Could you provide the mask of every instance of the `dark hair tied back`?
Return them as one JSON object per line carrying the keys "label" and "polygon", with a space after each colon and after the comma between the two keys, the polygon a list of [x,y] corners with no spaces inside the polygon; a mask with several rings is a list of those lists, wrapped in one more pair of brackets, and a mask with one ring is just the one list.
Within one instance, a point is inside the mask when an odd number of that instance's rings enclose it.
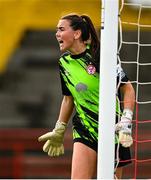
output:
{"label": "dark hair tied back", "polygon": [[65,16],[61,19],[66,19],[70,20],[70,25],[74,30],[78,30],[80,29],[82,33],[82,39],[83,41],[87,41],[89,39],[90,35],[90,33],[89,28],[87,23],[83,18],[82,16],[79,16],[75,14],[70,14]]}
{"label": "dark hair tied back", "polygon": [[81,30],[82,34],[81,37],[83,41],[86,41],[90,39],[91,41],[90,50],[95,63],[98,69],[99,69],[100,53],[100,44],[96,31],[92,22],[88,15],[82,15],[80,16],[76,14],[70,14],[65,16],[61,18],[64,19],[66,19],[70,21],[70,26],[75,30],[79,30],[77,29]]}

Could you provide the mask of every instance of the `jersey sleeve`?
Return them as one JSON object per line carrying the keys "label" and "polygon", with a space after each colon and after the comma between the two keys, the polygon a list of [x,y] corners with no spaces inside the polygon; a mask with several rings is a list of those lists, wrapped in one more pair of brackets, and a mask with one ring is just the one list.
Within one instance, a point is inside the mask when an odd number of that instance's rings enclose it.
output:
{"label": "jersey sleeve", "polygon": [[[62,94],[66,96],[71,96],[71,93],[66,85],[66,84],[61,74],[61,70],[60,71],[60,78],[61,84]],[[60,67],[60,66],[59,64],[59,69],[62,69]]]}
{"label": "jersey sleeve", "polygon": [[118,63],[117,68],[117,84],[121,83],[120,84],[120,87],[124,85],[125,83],[129,81],[128,77],[127,76],[120,65]]}

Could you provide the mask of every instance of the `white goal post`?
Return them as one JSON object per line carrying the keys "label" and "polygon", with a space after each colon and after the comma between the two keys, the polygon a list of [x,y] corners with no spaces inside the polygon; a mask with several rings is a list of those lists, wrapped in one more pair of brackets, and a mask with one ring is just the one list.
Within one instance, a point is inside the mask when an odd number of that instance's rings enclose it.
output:
{"label": "white goal post", "polygon": [[115,149],[114,151],[115,143],[115,119],[116,97],[116,75],[117,57],[118,35],[118,0],[102,0],[102,8],[101,13],[102,11],[101,20],[101,41],[100,39],[101,44],[100,67],[100,82],[99,105],[99,128],[98,133],[99,131],[98,142],[98,154],[97,175],[97,179],[114,179],[114,155]]}

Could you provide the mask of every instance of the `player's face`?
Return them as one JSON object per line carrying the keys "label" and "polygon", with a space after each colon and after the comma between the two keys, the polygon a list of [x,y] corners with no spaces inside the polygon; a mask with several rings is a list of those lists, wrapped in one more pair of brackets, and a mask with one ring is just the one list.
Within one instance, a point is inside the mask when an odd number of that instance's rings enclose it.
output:
{"label": "player's face", "polygon": [[70,51],[71,51],[71,50],[73,47],[75,38],[74,37],[75,32],[70,25],[70,21],[69,20],[65,20],[65,19],[63,20],[59,20],[57,27],[56,37],[59,44],[60,50],[63,52],[68,51],[66,50]]}

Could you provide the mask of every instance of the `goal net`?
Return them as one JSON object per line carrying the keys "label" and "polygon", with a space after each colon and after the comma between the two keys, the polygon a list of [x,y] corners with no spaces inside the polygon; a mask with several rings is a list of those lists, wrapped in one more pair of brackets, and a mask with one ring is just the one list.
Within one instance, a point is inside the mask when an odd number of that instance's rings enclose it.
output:
{"label": "goal net", "polygon": [[[135,108],[132,122],[133,128],[133,138],[134,142],[131,148],[132,155],[131,158],[132,163],[124,169],[122,178],[135,179],[148,179],[151,177],[150,173],[151,161],[151,135],[150,131],[151,127],[151,74],[151,0],[102,0],[101,19],[101,55],[100,76],[100,80],[99,125],[98,152],[98,179],[113,179],[115,169],[113,159],[115,154],[113,146],[115,141],[113,137],[115,130],[115,122],[113,110],[115,111],[115,92],[116,94],[115,79],[109,79],[113,76],[116,76],[115,71],[116,67],[115,62],[120,64],[124,71],[127,75],[135,90],[136,95],[135,100]],[[116,23],[116,16],[118,17],[118,21]],[[117,157],[116,161],[121,162]],[[117,42],[118,47],[115,46]],[[117,31],[112,30],[117,29]],[[118,36],[115,34],[118,33]]]}
{"label": "goal net", "polygon": [[151,135],[150,131],[151,127],[151,74],[150,76],[151,70],[151,4],[150,0],[146,1],[140,0],[121,0],[119,14],[119,32],[118,61],[121,65],[128,76],[135,89],[136,97],[136,102],[134,118],[133,123],[133,135],[134,143],[132,147],[132,164],[126,168],[124,174],[124,178],[134,179],[143,178],[147,179],[151,177],[150,171],[151,163]]}

